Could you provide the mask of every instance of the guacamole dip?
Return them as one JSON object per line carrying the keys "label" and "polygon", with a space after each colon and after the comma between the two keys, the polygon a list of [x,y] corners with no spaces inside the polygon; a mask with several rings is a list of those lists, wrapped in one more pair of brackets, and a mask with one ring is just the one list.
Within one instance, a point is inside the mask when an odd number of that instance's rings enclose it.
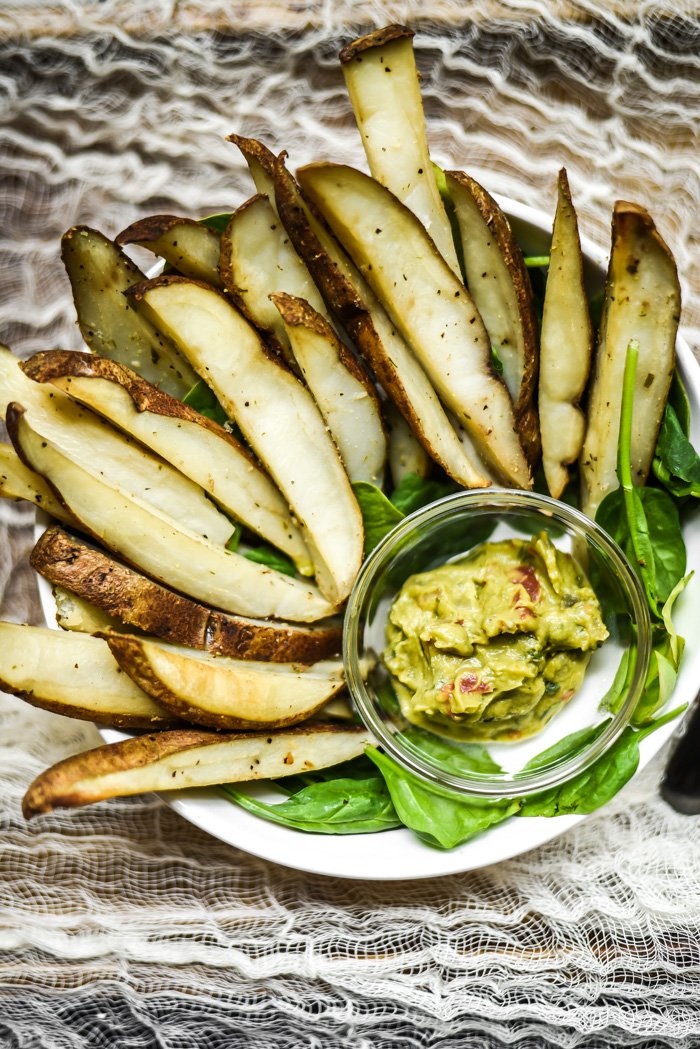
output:
{"label": "guacamole dip", "polygon": [[408,720],[436,732],[465,740],[516,740],[536,733],[579,689],[591,654],[608,636],[598,601],[580,566],[571,556],[556,549],[545,531],[530,540],[511,539],[480,544],[466,558],[411,577],[406,581],[390,609],[383,660],[391,675],[403,713]]}

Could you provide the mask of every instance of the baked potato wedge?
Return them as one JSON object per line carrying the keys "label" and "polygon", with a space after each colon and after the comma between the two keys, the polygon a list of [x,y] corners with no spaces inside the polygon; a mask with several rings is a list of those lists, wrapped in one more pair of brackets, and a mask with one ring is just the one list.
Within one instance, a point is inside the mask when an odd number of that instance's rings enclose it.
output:
{"label": "baked potato wedge", "polygon": [[178,398],[183,398],[198,379],[188,363],[168,340],[132,308],[122,292],[145,277],[122,251],[102,234],[83,225],[67,230],[62,239],[62,258],[71,284],[80,330],[85,342],[92,351],[126,365],[155,385]]}
{"label": "baked potato wedge", "polygon": [[461,275],[450,224],[435,179],[429,153],[423,105],[412,40],[414,32],[403,25],[390,25],[353,41],[339,53],[345,81],[372,176],[386,187],[414,213],[425,227],[440,253],[460,280]]}
{"label": "baked potato wedge", "polygon": [[122,365],[91,354],[51,351],[35,355],[22,365],[26,374],[37,382],[51,383],[80,403],[90,408],[139,441],[201,487],[227,513],[289,556],[301,574],[308,575],[313,571],[310,556],[302,535],[279,491],[242,443],[221,426],[150,384]]}
{"label": "baked potato wedge", "polygon": [[[75,629],[84,629],[83,625],[92,621],[84,609],[85,603],[107,619],[101,629],[112,629],[115,621],[170,642],[232,658],[277,662],[295,662],[310,663],[330,658],[340,652],[341,628],[339,623],[310,625],[270,622],[230,615],[214,610],[167,589],[57,526],[52,526],[40,537],[29,558],[32,567],[57,588],[65,588],[74,603],[73,609],[61,602],[58,609],[65,608],[65,618],[73,621]],[[82,601],[83,607],[76,607],[75,601]]]}
{"label": "baked potato wedge", "polygon": [[507,218],[492,196],[471,177],[462,172],[445,172],[446,185],[452,201],[461,238],[466,284],[484,323],[491,344],[503,366],[503,378],[513,401],[516,428],[531,465],[538,461],[540,452],[539,428],[535,400],[538,366],[538,331],[530,280],[522,255]]}
{"label": "baked potato wedge", "polygon": [[311,164],[298,172],[301,188],[322,214],[378,296],[425,369],[442,401],[462,424],[484,458],[504,483],[528,489],[532,484],[529,467],[516,431],[512,404],[506,387],[492,370],[490,341],[480,316],[464,285],[457,279],[414,214],[384,187],[364,173],[343,165]]}
{"label": "baked potato wedge", "polygon": [[647,211],[636,204],[618,200],[614,207],[612,223],[612,243],[599,336],[587,406],[588,426],[580,457],[581,479],[581,509],[592,518],[605,496],[619,486],[616,471],[623,379],[628,343],[635,338],[639,344],[631,438],[632,472],[635,483],[643,486],[648,476],[675,365],[675,343],[680,314],[680,289],[675,261]]}
{"label": "baked potato wedge", "polygon": [[3,414],[7,411],[8,400],[18,402],[26,409],[37,432],[54,443],[65,455],[88,473],[98,478],[106,478],[119,473],[125,491],[143,506],[167,519],[173,519],[213,542],[224,545],[232,534],[234,526],[206,497],[201,488],[167,463],[148,452],[136,441],[118,431],[58,389],[29,380],[18,366],[13,370],[11,382],[4,383],[0,397]]}
{"label": "baked potato wedge", "polygon": [[282,348],[286,361],[296,367],[291,349],[289,335],[280,315],[270,300],[271,293],[284,292],[304,298],[319,313],[329,320],[324,302],[307,269],[295,250],[279,218],[267,197],[258,195],[243,204],[233,215],[221,239],[220,269],[225,288],[242,310],[258,327],[272,333]]}
{"label": "baked potato wedge", "polygon": [[56,607],[56,622],[62,630],[71,631],[93,635],[113,630],[124,630],[128,629],[119,620],[86,601],[82,598],[61,586],[52,586],[52,594]]}
{"label": "baked potato wedge", "polygon": [[58,501],[43,478],[23,464],[10,444],[0,443],[0,497],[15,500],[27,500],[58,520],[68,524],[75,524],[71,516]]}
{"label": "baked potato wedge", "polygon": [[20,405],[11,404],[7,414],[7,428],[16,450],[24,462],[47,479],[63,504],[68,507],[84,531],[159,581],[194,598],[235,614],[313,621],[332,614],[337,610],[312,585],[260,565],[211,542],[147,508],[132,498],[121,484],[120,475],[113,475],[109,481],[93,476],[66,456],[53,442],[36,431]]}
{"label": "baked potato wedge", "polygon": [[270,728],[292,725],[309,718],[344,687],[343,666],[340,660],[310,666],[293,663],[271,663],[227,658],[129,635],[106,633],[104,638],[121,669],[142,689],[159,700],[173,715],[190,722],[222,730]]}
{"label": "baked potato wedge", "polygon": [[565,169],[561,169],[558,178],[558,198],[554,223],[540,337],[539,412],[543,467],[550,494],[555,498],[560,498],[569,481],[569,465],[578,459],[585,435],[585,416],[579,405],[589,377],[593,345],[593,334],[584,280],[583,259],[576,216]]}
{"label": "baked potato wedge", "polygon": [[335,442],[351,482],[365,481],[382,487],[387,447],[379,399],[371,380],[360,364],[342,343],[326,320],[304,299],[280,292],[270,296],[283,321],[295,359]]}
{"label": "baked potato wedge", "polygon": [[119,247],[131,244],[136,244],[147,249],[162,258],[181,274],[205,281],[217,287],[221,286],[219,273],[220,236],[216,231],[193,219],[170,215],[155,215],[138,220],[130,225],[115,238],[115,244]]}
{"label": "baked potato wedge", "polygon": [[0,626],[0,686],[34,706],[77,719],[92,721],[105,726],[134,729],[164,728],[177,724],[179,719],[136,685],[132,679],[120,669],[105,641],[85,634],[69,633],[46,628],[2,622]]}
{"label": "baked potato wedge", "polygon": [[318,587],[333,607],[341,603],[348,595],[361,564],[363,548],[362,517],[340,459],[320,413],[309,391],[279,360],[270,356],[252,326],[222,295],[210,287],[183,278],[161,277],[130,290],[129,297],[175,341],[214,391],[227,413],[237,422],[247,441],[271,474],[298,519],[312,557]]}
{"label": "baked potato wedge", "polygon": [[275,208],[274,174],[277,159],[270,149],[258,140],[234,134],[229,134],[226,140],[237,146],[247,164],[258,195],[267,196],[271,205]]}
{"label": "baked potato wedge", "polygon": [[78,807],[114,797],[235,782],[272,779],[338,764],[360,755],[372,740],[363,726],[316,723],[278,731],[225,734],[198,729],[183,729],[145,735],[101,747],[63,760],[36,778],[25,794],[22,807],[25,819],[61,807]]}
{"label": "baked potato wedge", "polygon": [[397,488],[405,476],[412,474],[425,478],[429,474],[431,463],[426,451],[417,439],[404,418],[395,406],[391,405],[387,413],[389,425],[388,460],[393,486]]}
{"label": "baked potato wedge", "polygon": [[490,485],[489,476],[468,436],[456,432],[424,370],[359,271],[329,231],[303,199],[297,185],[280,158],[275,171],[275,191],[278,211],[298,251],[306,262],[329,307],[338,318],[381,385],[429,456],[457,482],[470,488]]}

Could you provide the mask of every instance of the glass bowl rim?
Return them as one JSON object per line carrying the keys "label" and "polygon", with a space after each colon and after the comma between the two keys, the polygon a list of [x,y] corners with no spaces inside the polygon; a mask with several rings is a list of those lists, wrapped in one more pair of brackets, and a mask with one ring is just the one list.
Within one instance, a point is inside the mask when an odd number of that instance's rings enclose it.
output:
{"label": "glass bowl rim", "polygon": [[[406,771],[435,788],[475,798],[515,798],[560,786],[579,773],[585,771],[615,743],[629,723],[643,690],[651,656],[651,618],[643,587],[623,551],[606,531],[576,508],[537,492],[494,487],[457,492],[431,503],[408,516],[391,530],[372,551],[362,566],[347,602],[343,628],[343,660],[347,685],[353,704],[365,726],[381,746]],[[630,601],[637,634],[637,656],[634,673],[623,702],[604,731],[585,748],[559,764],[513,775],[508,781],[479,780],[440,769],[438,765],[397,744],[395,735],[387,731],[382,720],[374,709],[373,701],[363,679],[358,645],[360,613],[377,575],[399,543],[411,533],[460,509],[473,507],[499,511],[523,509],[546,513],[549,519],[565,526],[568,532],[579,530],[608,556]]]}

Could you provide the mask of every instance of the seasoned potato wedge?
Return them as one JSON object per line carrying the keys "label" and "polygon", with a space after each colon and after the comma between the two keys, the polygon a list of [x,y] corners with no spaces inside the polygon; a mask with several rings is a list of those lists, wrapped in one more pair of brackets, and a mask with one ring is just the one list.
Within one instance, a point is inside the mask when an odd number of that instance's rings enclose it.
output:
{"label": "seasoned potato wedge", "polygon": [[295,358],[334,439],[351,482],[363,481],[382,486],[387,447],[379,400],[371,380],[360,364],[340,341],[331,327],[311,306],[306,300],[282,293],[275,293],[271,297],[283,320]]}
{"label": "seasoned potato wedge", "polygon": [[637,205],[618,200],[614,208],[612,226],[612,244],[598,344],[588,402],[588,426],[581,454],[581,509],[592,518],[605,496],[618,486],[616,467],[624,368],[628,343],[634,338],[640,343],[635,387],[631,446],[634,483],[643,485],[648,475],[675,365],[675,342],[680,313],[680,290],[675,262],[648,213]]}
{"label": "seasoned potato wedge", "polygon": [[0,496],[9,499],[30,501],[56,519],[68,524],[74,524],[72,517],[58,501],[42,477],[25,466],[18,457],[13,447],[0,442]]}
{"label": "seasoned potato wedge", "polygon": [[61,629],[71,631],[93,635],[111,630],[125,630],[126,628],[119,620],[86,601],[82,598],[61,586],[53,586],[52,593],[56,607],[56,622]]}
{"label": "seasoned potato wedge", "polygon": [[178,398],[183,398],[197,380],[196,374],[174,346],[147,321],[131,308],[123,293],[129,287],[143,280],[144,276],[119,248],[100,233],[85,226],[69,229],[62,239],[62,258],[70,280],[80,328],[83,338],[92,351],[126,365],[160,388]]}
{"label": "seasoned potato wedge", "polygon": [[173,338],[212,388],[229,415],[236,420],[248,442],[272,475],[302,526],[312,557],[319,589],[334,606],[347,598],[362,560],[363,532],[360,511],[334,444],[311,394],[278,360],[269,356],[259,337],[242,315],[213,288],[181,278],[159,278],[129,291],[133,301]]}
{"label": "seasoned potato wedge", "polygon": [[583,261],[576,214],[570,192],[566,172],[563,168],[558,175],[558,200],[554,223],[541,329],[539,392],[539,416],[544,471],[550,493],[555,498],[560,498],[569,480],[568,465],[577,460],[583,443],[585,431],[585,416],[579,405],[587,382],[591,363],[593,336],[584,279]]}
{"label": "seasoned potato wedge", "polygon": [[446,182],[454,207],[461,238],[467,286],[485,325],[491,344],[503,366],[503,377],[513,400],[517,432],[532,465],[539,459],[540,445],[535,399],[538,365],[537,324],[529,275],[507,218],[495,200],[474,180],[462,172],[446,172]]}
{"label": "seasoned potato wedge", "polygon": [[226,658],[123,634],[106,634],[105,639],[120,668],[145,691],[156,698],[175,715],[187,721],[218,729],[251,729],[288,726],[307,719],[344,687],[342,661],[333,661],[309,667],[299,664],[258,662]]}
{"label": "seasoned potato wedge", "polygon": [[289,335],[279,313],[270,300],[270,294],[277,292],[284,292],[304,298],[319,313],[329,320],[324,302],[305,265],[299,257],[268,198],[258,195],[249,200],[234,213],[221,239],[221,255],[220,268],[225,288],[246,315],[260,328],[271,332],[282,347],[285,358],[291,364],[296,360],[291,352]]}
{"label": "seasoned potato wedge", "polygon": [[183,729],[146,735],[105,746],[63,760],[39,776],[30,786],[23,800],[23,813],[26,818],[61,807],[77,807],[113,797],[226,783],[277,778],[341,763],[360,755],[372,740],[361,726],[317,723],[294,728],[267,732],[227,734],[195,729]]}
{"label": "seasoned potato wedge", "polygon": [[37,382],[50,382],[79,402],[89,407],[141,442],[201,487],[229,514],[288,555],[302,575],[312,573],[311,558],[299,528],[292,519],[289,508],[276,487],[243,445],[220,425],[148,383],[125,367],[95,355],[52,351],[35,355],[23,365],[25,372]]}
{"label": "seasoned potato wedge", "polygon": [[274,187],[274,171],[277,159],[270,149],[258,140],[234,134],[227,135],[227,140],[237,146],[244,158],[247,164],[258,194],[267,196],[272,206],[275,206]]}
{"label": "seasoned potato wedge", "polygon": [[229,612],[262,617],[292,618],[303,622],[323,618],[337,610],[311,585],[255,563],[210,542],[147,509],[128,495],[115,474],[108,482],[91,475],[61,452],[52,441],[34,431],[21,406],[14,404],[7,410],[7,428],[16,450],[25,463],[48,479],[53,489],[79,522],[82,529],[133,564],[167,585],[188,595]]}
{"label": "seasoned potato wedge", "polygon": [[[285,623],[276,623],[225,614],[199,604],[156,583],[83,541],[72,536],[54,525],[42,535],[29,558],[33,568],[55,586],[64,588],[111,619],[173,643],[239,659],[312,663],[335,655],[340,651],[341,629],[338,623],[302,626]],[[85,621],[81,614],[77,622]]]}
{"label": "seasoned potato wedge", "polygon": [[164,461],[148,452],[137,442],[116,430],[90,411],[75,402],[62,391],[29,380],[18,367],[13,373],[11,383],[3,384],[0,402],[4,415],[9,400],[19,402],[26,409],[37,432],[54,443],[65,456],[93,476],[106,479],[118,473],[124,489],[135,501],[167,520],[175,520],[213,542],[224,545],[233,533],[233,525],[206,497],[201,488]]}
{"label": "seasoned potato wedge", "polygon": [[414,474],[420,477],[426,477],[430,471],[430,460],[422,445],[417,440],[412,431],[399,411],[393,405],[388,413],[389,425],[389,439],[388,454],[389,464],[393,486],[398,487],[404,477],[410,474]]}
{"label": "seasoned potato wedge", "polygon": [[1,622],[0,627],[0,686],[35,706],[70,717],[114,727],[140,729],[164,728],[178,723],[179,719],[136,685],[132,679],[120,669],[105,641],[91,636],[62,632],[52,629]]}
{"label": "seasoned potato wedge", "polygon": [[120,247],[130,244],[137,244],[151,251],[157,256],[164,258],[173,268],[184,275],[205,281],[217,287],[221,286],[219,271],[220,235],[209,227],[192,219],[169,215],[156,215],[138,220],[121,232],[115,239],[115,244]]}
{"label": "seasoned potato wedge", "polygon": [[480,452],[505,483],[525,488],[532,487],[530,472],[515,427],[513,408],[507,389],[492,370],[490,341],[478,312],[463,284],[457,279],[437,250],[417,218],[389,191],[367,175],[346,166],[330,164],[312,164],[298,173],[303,192],[310,196],[379,297],[425,369],[443,402],[449,407],[477,445]]}
{"label": "seasoned potato wedge", "polygon": [[340,52],[343,74],[372,175],[415,213],[430,235],[438,250],[456,275],[461,277],[450,224],[443,205],[434,175],[429,153],[424,113],[412,41],[413,31],[401,25],[390,25],[354,41]]}
{"label": "seasoned potato wedge", "polygon": [[306,262],[318,287],[386,392],[429,455],[456,481],[468,488],[490,485],[489,476],[468,436],[457,434],[424,370],[363,277],[332,235],[304,201],[294,180],[281,159],[277,164],[275,176],[276,203],[281,217],[297,249]]}

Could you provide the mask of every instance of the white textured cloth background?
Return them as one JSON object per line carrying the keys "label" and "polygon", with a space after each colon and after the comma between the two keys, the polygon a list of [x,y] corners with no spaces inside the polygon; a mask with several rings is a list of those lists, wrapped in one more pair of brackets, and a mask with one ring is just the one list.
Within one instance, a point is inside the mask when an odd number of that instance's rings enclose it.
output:
{"label": "white textured cloth background", "polygon": [[[153,796],[23,822],[19,800],[30,779],[49,763],[98,742],[95,729],[0,698],[0,1045],[3,1049],[305,1047],[643,1047],[700,1045],[700,820],[677,817],[656,796],[659,760],[606,809],[556,842],[495,868],[429,882],[376,885],[306,876],[251,858],[196,831]],[[0,209],[0,338],[21,353],[79,343],[69,291],[59,259],[59,236],[70,224],[87,221],[112,235],[139,216],[165,210],[197,215],[234,206],[253,192],[236,152],[222,137],[233,129],[290,150],[292,164],[323,157],[359,162],[360,148],[335,55],[341,42],[394,19],[414,24],[434,157],[467,168],[491,189],[553,209],[555,171],[565,163],[585,233],[605,243],[612,200],[622,196],[648,205],[678,258],[685,294],[684,329],[697,353],[699,329],[697,229],[700,22],[695,4],[503,2],[289,3],[124,2],[36,4],[0,3]],[[33,512],[21,505],[0,506],[1,617],[39,623],[40,612],[27,559]]]}

